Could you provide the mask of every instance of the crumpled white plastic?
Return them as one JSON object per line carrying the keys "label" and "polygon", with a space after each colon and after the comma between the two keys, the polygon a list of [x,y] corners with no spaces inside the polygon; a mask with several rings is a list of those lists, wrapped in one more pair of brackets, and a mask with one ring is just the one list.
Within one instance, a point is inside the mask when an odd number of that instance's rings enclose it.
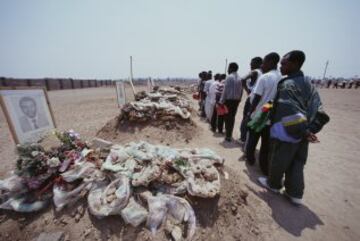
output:
{"label": "crumpled white plastic", "polygon": [[0,205],[0,209],[13,210],[17,212],[29,213],[30,212],[36,212],[44,208],[48,205],[49,201],[47,200],[38,200],[31,203],[26,202],[26,198],[24,197],[12,197]]}
{"label": "crumpled white plastic", "polygon": [[23,183],[22,178],[16,175],[11,175],[11,176],[3,180],[0,180],[0,200],[5,193],[12,194],[20,193],[26,191],[26,187]]}
{"label": "crumpled white plastic", "polygon": [[136,227],[140,225],[142,223],[146,221],[148,215],[148,211],[142,206],[137,202],[135,200],[133,197],[131,197],[128,204],[125,208],[121,210],[121,215],[125,222],[125,223],[130,224],[134,227]]}
{"label": "crumpled white plastic", "polygon": [[[138,101],[128,103],[135,110],[139,112],[142,112],[152,110],[150,109],[162,110],[167,113],[173,115],[177,115],[184,119],[189,119],[191,115],[191,114],[188,109],[190,108],[190,104],[184,100],[183,100],[175,95],[164,95],[146,94],[149,95],[145,98]],[[154,102],[150,100],[154,98],[159,98],[158,102]],[[177,99],[177,103],[175,103],[169,100],[173,100],[171,99]]]}
{"label": "crumpled white plastic", "polygon": [[155,233],[160,226],[166,219],[169,216],[180,224],[184,222],[186,223],[187,231],[187,235],[186,239],[190,241],[195,233],[196,227],[196,219],[194,211],[190,204],[186,200],[182,198],[171,195],[163,194],[158,195],[154,196],[149,192],[145,192],[139,195],[147,201],[149,209],[149,214],[147,220],[147,225],[151,232]]}
{"label": "crumpled white plastic", "polygon": [[125,176],[121,176],[107,185],[105,184],[98,184],[95,188],[91,190],[88,196],[88,201],[89,209],[90,213],[98,218],[102,218],[106,216],[113,215],[119,215],[122,209],[126,207],[128,203],[130,196],[131,192],[130,188],[129,179]]}
{"label": "crumpled white plastic", "polygon": [[56,211],[61,211],[65,206],[73,204],[79,200],[80,198],[84,197],[87,192],[91,189],[93,183],[85,182],[83,183],[82,183],[71,191],[65,190],[62,186],[55,184],[53,188],[53,201],[56,208]]}

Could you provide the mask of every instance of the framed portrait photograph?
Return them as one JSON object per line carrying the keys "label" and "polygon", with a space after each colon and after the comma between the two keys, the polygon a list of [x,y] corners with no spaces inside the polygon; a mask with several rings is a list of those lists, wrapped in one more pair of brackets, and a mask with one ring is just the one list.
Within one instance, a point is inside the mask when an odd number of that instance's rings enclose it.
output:
{"label": "framed portrait photograph", "polygon": [[22,88],[8,89],[0,88],[0,103],[5,116],[14,139],[17,144],[36,142],[40,140],[45,135],[56,127],[51,107],[48,98],[46,90],[42,88]]}
{"label": "framed portrait photograph", "polygon": [[116,81],[116,90],[118,105],[120,107],[126,104],[126,97],[125,86],[123,81]]}

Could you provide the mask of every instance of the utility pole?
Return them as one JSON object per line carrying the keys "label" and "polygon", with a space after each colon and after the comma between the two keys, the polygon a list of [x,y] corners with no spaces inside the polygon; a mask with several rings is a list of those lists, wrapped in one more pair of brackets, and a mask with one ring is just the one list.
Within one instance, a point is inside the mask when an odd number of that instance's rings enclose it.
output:
{"label": "utility pole", "polygon": [[135,89],[133,83],[133,60],[131,55],[130,58],[130,83],[133,91],[134,97],[135,95]]}
{"label": "utility pole", "polygon": [[323,80],[325,80],[325,78],[328,66],[329,62],[329,60],[326,61],[328,62],[326,62],[323,76]]}
{"label": "utility pole", "polygon": [[225,72],[224,72],[226,75],[227,71],[228,59],[226,57],[225,62]]}

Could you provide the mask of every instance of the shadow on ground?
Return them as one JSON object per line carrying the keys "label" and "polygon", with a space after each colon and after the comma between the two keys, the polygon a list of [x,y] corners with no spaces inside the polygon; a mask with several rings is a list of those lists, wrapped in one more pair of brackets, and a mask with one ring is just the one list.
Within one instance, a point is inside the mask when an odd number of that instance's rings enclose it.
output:
{"label": "shadow on ground", "polygon": [[219,211],[218,209],[220,196],[217,196],[213,198],[204,199],[206,198],[191,197],[190,202],[195,212],[198,224],[203,228],[210,227],[214,226],[214,225],[217,220],[219,216]]}
{"label": "shadow on ground", "polygon": [[220,142],[219,144],[226,149],[235,149],[235,148],[240,150],[240,145],[234,141],[229,142],[224,140],[225,141]]}
{"label": "shadow on ground", "polygon": [[[318,225],[324,225],[323,221],[319,217],[316,213],[313,212],[310,208],[305,205],[299,206],[295,206],[289,202],[285,196],[280,194],[274,194],[267,190],[259,191],[254,190],[253,188],[247,185],[248,190],[264,201],[271,208],[272,212],[272,217],[277,224],[289,233],[296,237],[301,237],[302,231],[308,228],[315,230]],[[244,171],[248,176],[251,181],[260,186],[257,180],[258,177],[261,176],[261,172],[257,166],[248,167],[248,169]]]}

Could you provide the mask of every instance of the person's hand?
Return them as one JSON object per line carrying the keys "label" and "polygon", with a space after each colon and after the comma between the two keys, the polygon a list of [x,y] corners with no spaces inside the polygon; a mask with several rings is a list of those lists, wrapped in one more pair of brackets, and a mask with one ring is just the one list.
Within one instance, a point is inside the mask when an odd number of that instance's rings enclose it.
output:
{"label": "person's hand", "polygon": [[314,134],[310,132],[307,134],[307,140],[311,143],[318,143],[320,142],[317,136]]}

